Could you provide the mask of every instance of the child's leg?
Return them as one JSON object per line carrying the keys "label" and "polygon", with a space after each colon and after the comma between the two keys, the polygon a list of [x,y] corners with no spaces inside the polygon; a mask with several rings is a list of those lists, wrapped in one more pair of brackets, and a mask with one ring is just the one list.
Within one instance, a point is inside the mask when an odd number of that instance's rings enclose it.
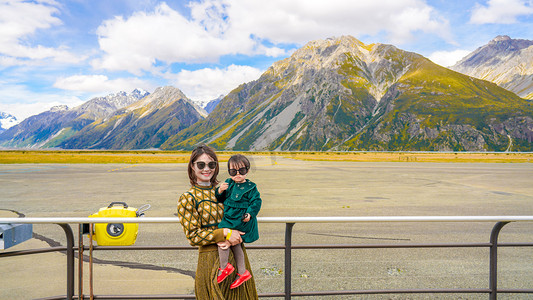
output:
{"label": "child's leg", "polygon": [[217,277],[217,283],[221,283],[224,280],[235,270],[233,266],[228,262],[230,249],[229,247],[225,249],[218,247],[220,266]]}
{"label": "child's leg", "polygon": [[229,252],[230,248],[224,249],[223,249],[220,247],[218,247],[219,258],[220,262],[220,269],[224,269],[228,263],[229,257]]}
{"label": "child's leg", "polygon": [[243,244],[238,244],[231,247],[232,251],[233,252],[237,267],[237,270],[239,274],[244,274],[244,273],[246,270],[244,253],[241,246]]}

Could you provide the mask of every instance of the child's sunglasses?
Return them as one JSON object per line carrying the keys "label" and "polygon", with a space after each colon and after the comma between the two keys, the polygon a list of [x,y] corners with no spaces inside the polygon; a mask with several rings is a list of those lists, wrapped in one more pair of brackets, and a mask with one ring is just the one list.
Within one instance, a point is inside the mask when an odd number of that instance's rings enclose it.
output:
{"label": "child's sunglasses", "polygon": [[240,175],[244,175],[247,174],[248,170],[248,168],[244,167],[242,168],[237,169],[239,170],[235,169],[228,169],[229,174],[230,176],[234,176],[237,175],[237,171]]}
{"label": "child's sunglasses", "polygon": [[195,162],[196,165],[199,170],[203,170],[206,166],[206,164],[209,168],[210,169],[215,169],[217,165],[217,163],[216,161],[212,161],[208,163],[201,161],[197,161],[199,162]]}

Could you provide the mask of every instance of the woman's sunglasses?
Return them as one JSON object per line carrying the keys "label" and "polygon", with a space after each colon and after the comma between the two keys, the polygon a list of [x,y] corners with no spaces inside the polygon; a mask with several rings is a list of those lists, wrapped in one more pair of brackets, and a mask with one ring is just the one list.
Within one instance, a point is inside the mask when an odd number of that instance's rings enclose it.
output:
{"label": "woman's sunglasses", "polygon": [[237,175],[237,171],[240,175],[244,175],[247,174],[248,170],[248,168],[244,167],[242,168],[237,169],[239,170],[235,169],[228,169],[229,174],[230,176],[234,176]]}
{"label": "woman's sunglasses", "polygon": [[201,161],[197,161],[199,162],[195,162],[196,165],[199,170],[203,170],[206,166],[206,164],[209,168],[210,169],[215,169],[217,165],[217,163],[216,161],[212,161],[208,163]]}

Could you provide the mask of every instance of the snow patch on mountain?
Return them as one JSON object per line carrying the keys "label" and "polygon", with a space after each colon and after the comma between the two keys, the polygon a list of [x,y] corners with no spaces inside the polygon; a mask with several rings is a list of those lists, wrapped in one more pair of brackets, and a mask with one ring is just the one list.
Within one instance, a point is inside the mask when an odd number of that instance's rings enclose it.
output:
{"label": "snow patch on mountain", "polygon": [[13,126],[19,123],[16,117],[10,114],[4,112],[0,112],[0,132],[2,132],[4,130],[8,129]]}
{"label": "snow patch on mountain", "polygon": [[105,96],[101,97],[94,98],[79,106],[73,109],[80,114],[86,114],[88,117],[98,119],[104,119],[112,115],[117,110],[128,106],[144,98],[150,94],[148,92],[141,89],[136,89],[130,93],[127,93],[123,91]]}

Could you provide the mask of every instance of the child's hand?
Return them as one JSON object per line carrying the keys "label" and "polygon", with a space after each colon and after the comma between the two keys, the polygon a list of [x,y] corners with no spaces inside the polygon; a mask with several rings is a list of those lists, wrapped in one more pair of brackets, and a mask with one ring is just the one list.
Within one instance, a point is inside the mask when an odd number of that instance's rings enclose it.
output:
{"label": "child's hand", "polygon": [[231,245],[229,241],[225,241],[221,242],[218,242],[217,245],[219,247],[222,249],[224,249],[224,250],[229,248]]}
{"label": "child's hand", "polygon": [[219,193],[221,193],[228,189],[229,184],[227,182],[223,182],[220,186],[219,189]]}
{"label": "child's hand", "polygon": [[245,213],[242,218],[242,221],[245,222],[249,222],[251,218],[251,215],[249,213]]}

